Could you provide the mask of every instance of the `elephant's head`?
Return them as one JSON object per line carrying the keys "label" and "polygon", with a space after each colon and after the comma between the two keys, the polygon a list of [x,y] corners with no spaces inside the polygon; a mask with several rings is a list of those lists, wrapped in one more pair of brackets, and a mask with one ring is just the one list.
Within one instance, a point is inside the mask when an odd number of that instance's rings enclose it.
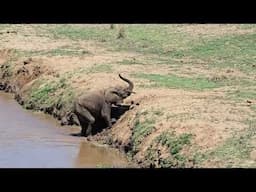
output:
{"label": "elephant's head", "polygon": [[128,87],[122,88],[119,90],[118,90],[121,97],[124,99],[131,95],[132,93],[136,93],[134,92],[133,91],[134,86],[133,82],[132,82],[129,80],[123,77],[119,74],[119,77],[123,80],[128,83]]}
{"label": "elephant's head", "polygon": [[105,100],[108,104],[109,103],[117,105],[122,103],[123,101],[123,95],[121,95],[119,90],[115,88],[110,88],[106,90],[105,89],[104,98],[105,96]]}
{"label": "elephant's head", "polygon": [[131,93],[136,93],[132,91],[134,87],[133,82],[123,77],[119,74],[119,77],[123,80],[127,82],[129,84],[128,87],[118,87],[110,88],[106,90],[105,91],[105,100],[109,103],[117,105],[122,103],[124,99],[131,95]]}

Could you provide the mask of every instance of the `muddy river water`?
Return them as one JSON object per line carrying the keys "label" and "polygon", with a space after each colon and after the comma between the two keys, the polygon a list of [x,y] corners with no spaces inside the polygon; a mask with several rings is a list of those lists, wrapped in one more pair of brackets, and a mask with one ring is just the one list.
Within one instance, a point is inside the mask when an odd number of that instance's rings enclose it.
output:
{"label": "muddy river water", "polygon": [[99,146],[86,142],[84,138],[71,136],[71,132],[76,132],[80,129],[68,127],[61,127],[56,120],[44,114],[31,112],[23,109],[13,98],[10,94],[0,92],[0,168],[86,168],[109,167],[115,167],[120,168],[128,167],[128,162],[124,155],[113,149],[103,146]]}

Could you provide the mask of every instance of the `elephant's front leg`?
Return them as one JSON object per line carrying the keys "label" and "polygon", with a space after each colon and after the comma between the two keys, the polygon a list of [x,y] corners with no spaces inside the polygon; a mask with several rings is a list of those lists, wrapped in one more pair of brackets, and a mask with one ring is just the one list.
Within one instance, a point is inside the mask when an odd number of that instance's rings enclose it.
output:
{"label": "elephant's front leg", "polygon": [[105,121],[108,126],[108,128],[111,128],[112,127],[111,116],[111,105],[109,104],[105,104],[102,109],[101,114]]}
{"label": "elephant's front leg", "polygon": [[86,136],[84,137],[91,135],[92,127],[91,123],[87,121],[82,120],[81,122],[80,120],[81,130],[81,136]]}
{"label": "elephant's front leg", "polygon": [[93,124],[89,123],[87,129],[85,133],[85,137],[86,136],[92,135],[92,125]]}

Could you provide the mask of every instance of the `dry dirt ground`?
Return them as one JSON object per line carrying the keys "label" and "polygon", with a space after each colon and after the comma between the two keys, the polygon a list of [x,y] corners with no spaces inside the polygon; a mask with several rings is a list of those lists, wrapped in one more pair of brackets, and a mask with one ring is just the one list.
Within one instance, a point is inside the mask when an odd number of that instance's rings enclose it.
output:
{"label": "dry dirt ground", "polygon": [[[53,39],[51,33],[46,33],[47,26],[33,25],[16,25],[0,28],[0,45],[1,85],[6,88],[10,85],[10,90],[20,97],[26,102],[31,94],[37,80],[43,81],[40,86],[44,86],[44,82],[56,81],[60,78],[64,77],[75,97],[88,90],[99,89],[110,86],[124,85],[118,77],[119,72],[134,82],[136,94],[127,98],[126,103],[133,101],[140,104],[126,112],[110,130],[105,130],[87,139],[110,144],[124,150],[132,160],[142,166],[151,167],[255,167],[255,145],[251,142],[253,137],[249,138],[251,143],[248,154],[240,153],[235,150],[241,150],[236,142],[248,142],[237,139],[231,140],[242,135],[249,129],[246,122],[256,115],[252,107],[256,100],[252,99],[240,101],[229,99],[227,92],[237,90],[236,86],[224,87],[218,87],[208,90],[194,90],[152,86],[151,80],[138,78],[132,74],[136,73],[168,75],[177,75],[181,77],[193,77],[199,74],[209,79],[228,78],[249,78],[245,72],[234,68],[217,68],[209,69],[206,65],[206,60],[186,57],[174,60],[174,62],[183,63],[195,62],[195,65],[159,65],[148,57],[157,58],[157,54],[151,53],[146,55],[140,52],[123,50],[110,50],[100,42],[89,40],[74,40],[67,38]],[[197,38],[201,36],[210,38],[238,34],[249,34],[254,33],[255,29],[239,28],[235,25],[179,25],[176,30]],[[84,54],[77,55],[67,54],[54,55],[38,54],[30,55],[25,53],[41,53],[52,50],[70,50],[80,51]],[[47,97],[58,97],[58,88],[56,92],[50,93]],[[132,64],[123,64],[122,61],[128,61]],[[225,158],[220,157],[223,153]],[[59,116],[63,116],[63,111]],[[174,147],[177,151],[173,152]]]}

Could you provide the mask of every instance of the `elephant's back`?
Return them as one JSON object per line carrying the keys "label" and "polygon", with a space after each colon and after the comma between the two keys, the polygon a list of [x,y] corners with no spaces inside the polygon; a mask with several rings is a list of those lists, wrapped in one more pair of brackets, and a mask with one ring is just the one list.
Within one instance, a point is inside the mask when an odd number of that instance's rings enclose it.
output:
{"label": "elephant's back", "polygon": [[104,102],[103,94],[101,92],[97,91],[98,92],[93,92],[85,94],[79,97],[76,102],[81,106],[83,106],[89,110],[92,113],[96,115],[98,115],[98,113],[100,113],[102,107],[102,103]]}
{"label": "elephant's back", "polygon": [[104,95],[103,92],[99,91],[91,91],[93,92],[88,92],[84,94],[79,97],[78,96],[77,102],[81,103],[90,102],[95,102],[95,103],[100,101],[102,100]]}

